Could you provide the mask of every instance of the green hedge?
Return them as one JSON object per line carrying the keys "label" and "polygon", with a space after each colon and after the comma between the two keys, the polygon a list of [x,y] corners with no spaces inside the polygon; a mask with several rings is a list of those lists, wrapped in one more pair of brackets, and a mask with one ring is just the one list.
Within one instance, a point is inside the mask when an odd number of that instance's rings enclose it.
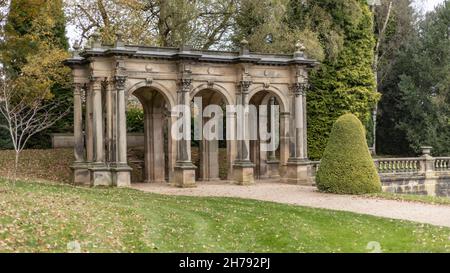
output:
{"label": "green hedge", "polygon": [[365,136],[365,131],[363,126],[359,119],[353,114],[345,114],[338,119],[334,125],[319,168],[316,177],[316,183],[319,190],[325,192],[344,194],[360,194],[381,192],[381,184],[380,179],[372,158],[369,152]]}
{"label": "green hedge", "polygon": [[[372,14],[367,5],[366,1],[349,1],[322,0],[318,1],[310,1],[332,14],[333,29],[343,37],[343,47],[335,58],[327,57],[321,64],[317,70],[311,72],[310,77],[311,89],[307,96],[308,130],[308,153],[310,158],[316,160],[321,159],[334,122],[342,115],[346,113],[354,113],[363,123],[368,131],[371,132],[371,113],[380,96],[376,91],[375,79],[372,68],[374,54],[375,40],[373,34]],[[355,11],[348,10],[348,6],[353,6]]]}

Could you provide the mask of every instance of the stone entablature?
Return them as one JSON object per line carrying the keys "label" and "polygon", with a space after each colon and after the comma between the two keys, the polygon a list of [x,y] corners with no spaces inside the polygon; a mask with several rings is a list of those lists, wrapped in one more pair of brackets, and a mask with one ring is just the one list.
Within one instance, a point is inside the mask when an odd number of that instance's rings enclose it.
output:
{"label": "stone entablature", "polygon": [[[168,175],[162,170],[167,168],[169,180],[176,185],[182,187],[195,186],[195,166],[191,163],[190,140],[176,141],[170,138],[165,149],[162,130],[175,122],[177,117],[171,111],[175,105],[190,106],[194,97],[201,96],[210,104],[222,102],[229,105],[268,104],[272,96],[280,106],[280,160],[271,159],[270,174],[279,177],[283,169],[284,181],[294,183],[308,183],[306,132],[306,92],[308,85],[308,70],[317,65],[316,61],[306,58],[303,45],[298,44],[296,52],[291,55],[250,53],[244,40],[239,52],[197,50],[184,46],[180,48],[166,48],[124,45],[120,38],[112,45],[102,45],[95,34],[94,39],[81,53],[76,47],[73,57],[65,62],[72,68],[74,80],[74,98],[75,122],[74,126],[75,152],[75,182],[96,185],[129,185],[129,168],[127,164],[126,125],[126,99],[133,94],[143,105],[145,115],[146,175],[148,181],[161,181]],[[239,184],[251,184],[254,180],[255,163],[266,164],[263,159],[269,158],[262,152],[254,153],[260,145],[245,140],[227,141],[229,178]],[[202,162],[209,167],[201,172],[203,180],[214,180],[218,163],[216,158],[218,143],[211,141],[201,145]],[[263,173],[259,177],[267,177],[269,173]],[[228,126],[237,126],[235,120]],[[164,163],[164,155],[168,155],[168,160]],[[276,161],[278,171],[274,166]],[[256,168],[260,170],[269,168]]]}

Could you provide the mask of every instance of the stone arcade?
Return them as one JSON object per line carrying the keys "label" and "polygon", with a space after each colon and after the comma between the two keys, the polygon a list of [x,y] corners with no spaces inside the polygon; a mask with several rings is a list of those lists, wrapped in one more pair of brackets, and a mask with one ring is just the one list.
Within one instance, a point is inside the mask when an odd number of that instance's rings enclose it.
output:
{"label": "stone arcade", "polygon": [[[308,84],[308,70],[317,65],[316,61],[306,58],[303,46],[298,43],[296,52],[291,55],[249,53],[246,40],[242,42],[240,52],[207,51],[195,50],[186,46],[179,48],[166,48],[124,45],[119,34],[114,45],[102,45],[96,34],[92,42],[81,51],[76,47],[73,57],[66,61],[66,65],[72,68],[74,80],[74,122],[75,160],[73,167],[75,184],[129,186],[131,182],[127,156],[126,111],[128,97],[133,95],[140,100],[144,110],[145,145],[144,170],[146,182],[168,181],[179,187],[194,187],[196,182],[195,169],[200,168],[197,180],[207,181],[219,178],[218,140],[202,140],[200,144],[200,163],[196,168],[191,159],[191,140],[176,141],[166,132],[179,116],[170,111],[174,105],[185,105],[190,107],[194,97],[201,96],[203,104],[242,105],[278,104],[280,109],[279,124],[280,146],[277,152],[262,152],[260,140],[227,140],[227,179],[241,185],[253,184],[256,178],[278,178],[288,183],[310,184],[310,165],[307,154],[306,135],[306,91]],[[236,114],[232,123],[225,126],[236,126]]]}

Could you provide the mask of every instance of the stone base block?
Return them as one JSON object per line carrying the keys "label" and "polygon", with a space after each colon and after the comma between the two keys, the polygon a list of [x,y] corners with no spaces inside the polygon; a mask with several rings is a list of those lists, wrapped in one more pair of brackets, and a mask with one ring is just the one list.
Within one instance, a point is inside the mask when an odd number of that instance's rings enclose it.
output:
{"label": "stone base block", "polygon": [[90,168],[91,184],[93,186],[112,186],[113,184],[113,179],[111,171],[109,168],[103,165],[99,165],[95,166],[95,165]]}
{"label": "stone base block", "polygon": [[271,179],[278,178],[280,177],[280,162],[278,161],[267,161],[267,177]]}
{"label": "stone base block", "polygon": [[126,165],[122,165],[124,166],[113,167],[112,169],[113,181],[113,185],[114,185],[118,187],[130,187],[131,185],[131,174],[132,168]]}
{"label": "stone base block", "polygon": [[77,185],[90,185],[90,173],[88,164],[81,164],[75,163],[71,168],[73,172],[73,183]]}
{"label": "stone base block", "polygon": [[184,164],[186,165],[175,166],[174,170],[173,183],[174,186],[182,188],[191,188],[196,187],[195,176],[195,169],[196,169],[195,165],[191,164]]}
{"label": "stone base block", "polygon": [[250,163],[251,164],[238,164],[234,165],[233,170],[233,179],[235,184],[242,185],[251,185],[255,183],[254,176],[254,165]]}
{"label": "stone base block", "polygon": [[293,184],[306,185],[310,186],[314,184],[313,181],[312,177],[310,176],[311,170],[310,172],[311,166],[307,163],[288,163],[286,170],[286,172],[282,179],[283,183]]}

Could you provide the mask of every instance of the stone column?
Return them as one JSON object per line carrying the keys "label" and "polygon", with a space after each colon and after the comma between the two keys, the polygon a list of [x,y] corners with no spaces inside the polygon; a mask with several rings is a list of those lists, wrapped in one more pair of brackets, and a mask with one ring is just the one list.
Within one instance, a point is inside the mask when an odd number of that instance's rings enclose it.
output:
{"label": "stone column", "polygon": [[307,184],[311,184],[310,171],[310,163],[307,157],[307,136],[306,132],[307,128],[306,121],[306,95],[307,83],[303,82],[297,82],[292,86],[293,98],[293,106],[294,118],[291,123],[291,133],[292,131],[291,139],[287,172],[284,180],[289,183]]}
{"label": "stone column", "polygon": [[84,145],[82,119],[82,102],[81,93],[83,92],[82,88],[82,84],[75,84],[74,87],[74,147],[75,163],[80,163],[85,161],[84,154]]}
{"label": "stone column", "polygon": [[[250,143],[249,139],[250,135],[249,128],[249,97],[248,99],[249,88],[251,84],[251,81],[245,80],[239,83],[240,92],[237,97],[237,105],[244,106],[245,112],[242,118],[241,123],[242,128],[237,128],[237,130],[242,129],[244,133],[240,137],[238,133],[237,146],[237,156],[233,166],[234,180],[236,184],[243,185],[249,185],[254,183],[254,164],[250,160]],[[236,122],[236,125],[239,126],[239,123]]]}
{"label": "stone column", "polygon": [[85,161],[85,149],[84,142],[82,108],[82,93],[85,92],[83,84],[79,83],[75,83],[74,86],[74,153],[75,161],[71,168],[72,168],[74,176],[74,184],[89,184],[90,180],[88,166]]}
{"label": "stone column", "polygon": [[85,134],[86,156],[86,161],[91,164],[94,160],[93,135],[94,133],[93,130],[93,114],[92,110],[93,108],[92,104],[93,104],[92,100],[93,96],[92,95],[93,93],[92,84],[89,84],[89,86],[86,90],[85,121]]}
{"label": "stone column", "polygon": [[106,96],[105,100],[106,106],[106,139],[105,137],[106,145],[106,162],[114,162],[114,158],[113,153],[114,153],[112,144],[113,140],[113,101],[112,82],[108,81],[106,85]]}
{"label": "stone column", "polygon": [[165,162],[164,139],[164,123],[165,119],[163,109],[155,107],[150,103],[145,106],[144,117],[145,145],[145,182],[165,182]]}
{"label": "stone column", "polygon": [[[271,139],[270,142],[274,144],[271,147],[271,151],[267,152],[267,158],[266,162],[267,166],[267,178],[279,178],[280,170],[280,162],[276,155],[276,151],[278,147],[276,146],[276,142]],[[275,97],[272,96],[269,100],[268,107],[268,121],[270,128],[271,135],[275,133],[275,138],[277,138],[281,147],[283,145],[281,141],[280,134],[280,130],[281,125],[279,125],[278,121],[280,117],[276,113],[272,113],[272,108],[275,104]],[[280,148],[280,154],[282,149]],[[272,132],[273,129],[275,132]]]}
{"label": "stone column", "polygon": [[94,150],[93,157],[94,161],[91,165],[90,169],[91,173],[91,184],[94,186],[108,186],[112,185],[112,179],[111,175],[110,170],[105,161],[104,136],[104,126],[102,100],[102,91],[103,85],[101,79],[93,77],[91,81],[92,105],[92,112],[93,142],[93,146]]}
{"label": "stone column", "polygon": [[127,160],[127,140],[126,107],[126,103],[125,88],[127,77],[125,76],[115,76],[114,80],[115,86],[115,97],[116,99],[114,107],[115,117],[114,132],[115,138],[115,142],[113,146],[115,146],[115,155],[116,161],[113,165],[112,171],[113,175],[113,184],[119,187],[129,187],[131,184],[131,169],[128,165]]}
{"label": "stone column", "polygon": [[187,128],[182,128],[190,138],[186,140],[184,136],[182,140],[177,140],[177,158],[174,170],[174,185],[178,187],[196,187],[195,180],[195,172],[196,166],[192,163],[191,158],[190,124],[191,120],[190,103],[190,92],[192,85],[192,79],[188,77],[180,79],[180,88],[177,93],[178,97],[177,100],[178,105],[183,105],[190,110],[183,113],[183,117],[188,125],[187,124]]}
{"label": "stone column", "polygon": [[236,159],[237,155],[237,150],[235,136],[236,138],[235,132],[236,124],[236,113],[232,112],[227,112],[226,115],[227,116],[226,121],[226,125],[227,131],[226,135],[227,151],[227,180],[234,180],[234,171],[233,173],[234,165],[234,160]]}
{"label": "stone column", "polygon": [[104,128],[103,120],[102,97],[102,83],[98,79],[94,79],[92,85],[93,83],[93,116],[94,148],[94,163],[99,164],[105,164],[104,143],[104,134],[103,136]]}
{"label": "stone column", "polygon": [[168,135],[167,134],[168,140],[168,172],[167,177],[168,181],[173,181],[173,180],[175,176],[175,168],[177,160],[177,141],[173,139],[171,135],[171,131],[172,125],[176,123],[177,118],[171,110],[169,110],[167,114],[166,112],[167,117],[167,121],[166,123]]}
{"label": "stone column", "polygon": [[291,116],[289,112],[284,112],[280,113],[280,166],[280,173],[286,173],[286,170],[289,157],[289,150],[290,142],[289,129]]}
{"label": "stone column", "polygon": [[215,181],[220,180],[219,175],[219,144],[218,140],[207,140],[203,139],[200,143],[200,148],[201,158],[200,165],[201,163],[200,170],[201,181]]}
{"label": "stone column", "polygon": [[293,85],[294,99],[294,128],[293,126],[295,148],[291,154],[291,159],[297,161],[303,161],[307,159],[305,152],[306,141],[305,137],[306,133],[305,134],[306,128],[305,109],[304,104],[305,96],[304,85],[297,83]]}
{"label": "stone column", "polygon": [[[272,119],[274,118],[278,118],[278,116],[274,116],[274,115],[272,112],[272,107],[275,106],[275,97],[272,96],[269,100],[268,111],[268,118],[270,129],[271,135],[272,133],[272,126],[277,123]],[[273,141],[271,142],[275,144],[270,148],[272,148],[271,151],[268,152],[268,160],[271,161],[277,161],[275,143]]]}

